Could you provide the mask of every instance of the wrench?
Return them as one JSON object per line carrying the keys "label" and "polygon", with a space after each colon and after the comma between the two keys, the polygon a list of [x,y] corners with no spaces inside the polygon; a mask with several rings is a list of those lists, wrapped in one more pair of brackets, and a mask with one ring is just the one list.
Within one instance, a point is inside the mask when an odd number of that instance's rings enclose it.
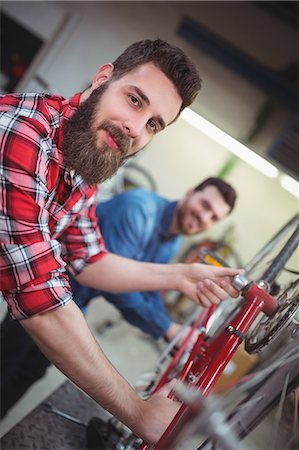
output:
{"label": "wrench", "polygon": [[88,424],[79,419],[64,412],[58,409],[48,402],[49,403],[45,403],[44,406],[47,412],[51,412],[65,419],[75,423],[86,427]]}

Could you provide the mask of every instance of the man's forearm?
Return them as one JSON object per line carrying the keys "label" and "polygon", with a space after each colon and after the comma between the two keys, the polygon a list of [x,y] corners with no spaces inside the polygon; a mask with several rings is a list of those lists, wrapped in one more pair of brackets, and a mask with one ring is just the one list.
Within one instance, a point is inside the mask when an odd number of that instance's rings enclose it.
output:
{"label": "man's forearm", "polygon": [[161,264],[142,262],[136,261],[109,253],[101,259],[94,263],[87,266],[76,278],[78,282],[85,285],[96,289],[114,292],[122,292],[164,290],[179,290],[189,298],[203,306],[208,307],[212,304],[216,304],[230,296],[236,297],[240,294],[231,284],[231,277],[241,272],[240,270],[223,267],[216,267],[198,263],[188,264]]}
{"label": "man's forearm", "polygon": [[160,264],[141,262],[119,256],[113,253],[109,253],[100,260],[86,267],[76,278],[79,283],[96,289],[114,292],[125,292],[177,289],[178,287],[177,279],[180,275],[179,264]]}
{"label": "man's forearm", "polygon": [[45,355],[73,382],[111,413],[130,427],[134,426],[138,418],[141,400],[126,381],[111,364],[103,353],[93,337],[82,314],[73,302],[53,311],[37,315],[20,322],[35,341]]}

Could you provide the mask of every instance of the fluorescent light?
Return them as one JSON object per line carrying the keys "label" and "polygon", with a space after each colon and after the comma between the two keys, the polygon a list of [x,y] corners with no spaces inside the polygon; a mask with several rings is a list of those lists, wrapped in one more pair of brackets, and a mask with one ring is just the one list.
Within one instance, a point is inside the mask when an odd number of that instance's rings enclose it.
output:
{"label": "fluorescent light", "polygon": [[255,153],[247,147],[196,113],[189,108],[186,108],[181,114],[181,118],[190,124],[221,145],[247,163],[267,176],[273,178],[277,177],[279,172],[276,167],[271,164],[263,158]]}
{"label": "fluorescent light", "polygon": [[287,191],[293,195],[298,198],[299,196],[299,183],[294,179],[287,175],[284,174],[279,177],[279,181],[282,187],[287,190]]}

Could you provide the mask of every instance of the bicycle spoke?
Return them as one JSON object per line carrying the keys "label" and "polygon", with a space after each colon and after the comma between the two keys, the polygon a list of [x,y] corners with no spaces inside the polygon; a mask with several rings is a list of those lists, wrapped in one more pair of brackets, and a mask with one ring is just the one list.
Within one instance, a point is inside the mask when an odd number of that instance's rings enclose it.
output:
{"label": "bicycle spoke", "polygon": [[275,418],[276,424],[274,427],[274,430],[272,444],[271,448],[273,448],[273,450],[275,450],[277,442],[277,438],[279,430],[279,424],[282,416],[283,406],[284,405],[287,392],[287,388],[289,379],[289,374],[287,374],[282,390],[278,407]]}

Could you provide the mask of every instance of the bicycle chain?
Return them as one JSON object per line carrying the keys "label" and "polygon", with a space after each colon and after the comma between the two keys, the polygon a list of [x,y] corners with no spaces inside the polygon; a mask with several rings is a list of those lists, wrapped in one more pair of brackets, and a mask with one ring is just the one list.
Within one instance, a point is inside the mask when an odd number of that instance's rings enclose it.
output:
{"label": "bicycle chain", "polygon": [[[249,353],[254,353],[259,351],[263,348],[268,345],[270,341],[277,337],[280,333],[289,323],[293,316],[294,316],[299,305],[299,294],[294,296],[291,293],[291,298],[288,300],[288,293],[299,287],[299,280],[297,280],[289,286],[281,295],[278,299],[278,307],[274,315],[261,320],[250,334],[245,338],[245,350]],[[258,333],[264,328],[265,332],[263,337],[258,338]],[[282,317],[279,316],[286,310],[286,311]]]}

